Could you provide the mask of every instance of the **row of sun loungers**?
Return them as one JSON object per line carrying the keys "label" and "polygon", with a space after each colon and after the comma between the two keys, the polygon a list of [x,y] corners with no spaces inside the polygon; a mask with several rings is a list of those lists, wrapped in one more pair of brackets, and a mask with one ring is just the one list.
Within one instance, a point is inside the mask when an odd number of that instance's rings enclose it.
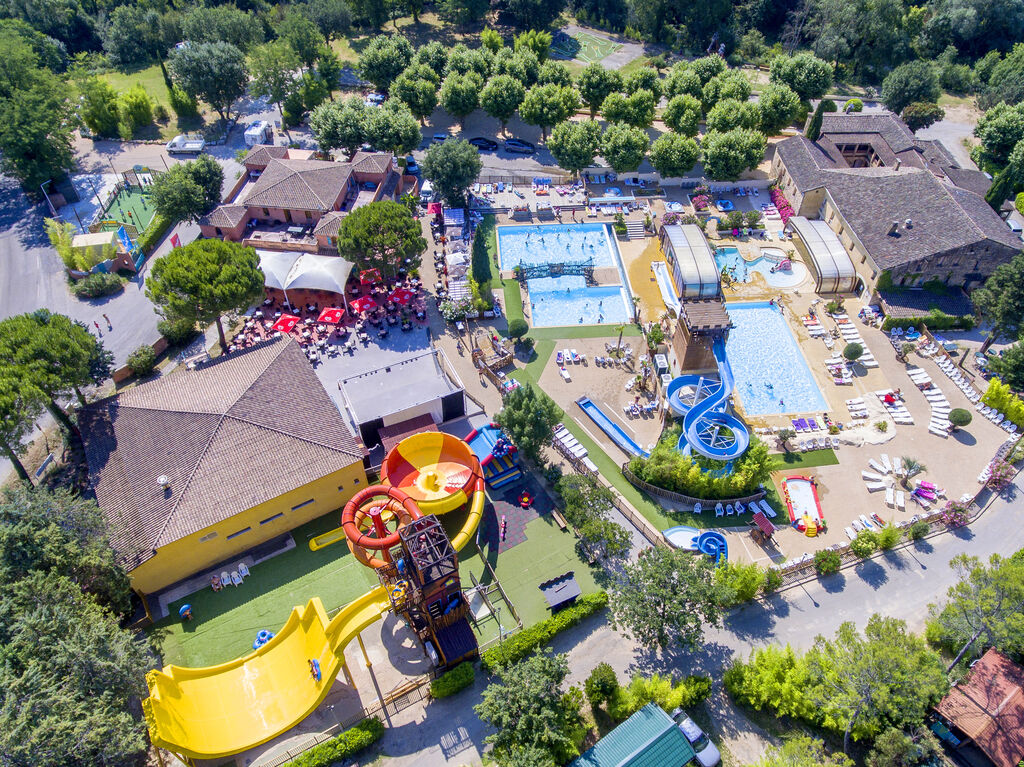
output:
{"label": "row of sun loungers", "polygon": [[[723,504],[719,501],[715,506],[715,516],[718,517],[740,515],[747,513],[755,514],[760,511],[770,518],[774,518],[778,515],[765,500],[751,502],[748,506],[739,501],[735,504]],[[700,514],[703,509],[703,505],[699,502],[694,505],[694,513]]]}
{"label": "row of sun loungers", "polygon": [[845,403],[852,418],[855,419],[866,419],[869,415],[866,405],[862,397],[846,399]]}
{"label": "row of sun loungers", "polygon": [[967,379],[950,359],[941,355],[935,357],[936,363],[940,368],[961,390],[968,399],[974,404],[980,403],[981,396],[974,388],[973,384]]}
{"label": "row of sun loungers", "polygon": [[837,449],[841,446],[838,437],[834,436],[830,437],[824,436],[822,437],[798,442],[796,447],[799,452],[806,452],[811,450],[828,449]]}
{"label": "row of sun loungers", "polygon": [[863,353],[857,362],[867,368],[878,368],[879,364],[864,341],[854,324],[850,322],[848,316],[844,314],[838,314],[833,316],[837,323],[839,331],[845,343],[858,343],[863,349]]}
{"label": "row of sun loungers", "polygon": [[556,364],[560,366],[567,364],[581,364],[586,362],[586,354],[580,354],[574,349],[565,349],[563,350],[559,350],[556,355]]}
{"label": "row of sun loungers", "polygon": [[893,418],[894,422],[900,425],[913,425],[914,421],[909,411],[899,399],[896,399],[892,402],[886,402],[886,396],[896,397],[893,390],[880,390],[875,392],[883,406]]}
{"label": "row of sun loungers", "polygon": [[562,424],[558,424],[555,428],[553,439],[557,446],[561,447],[563,451],[574,456],[578,459],[589,469],[596,473],[597,469],[596,465],[589,459],[587,449],[580,444]]}

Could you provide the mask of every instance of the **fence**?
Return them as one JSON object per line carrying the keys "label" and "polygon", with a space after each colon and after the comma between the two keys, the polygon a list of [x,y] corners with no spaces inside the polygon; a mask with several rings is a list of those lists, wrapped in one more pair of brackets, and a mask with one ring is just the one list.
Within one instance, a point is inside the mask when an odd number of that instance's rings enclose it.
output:
{"label": "fence", "polygon": [[503,183],[517,185],[532,185],[534,179],[540,177],[551,180],[552,185],[572,184],[572,178],[567,175],[552,174],[548,171],[540,171],[531,174],[523,173],[509,173],[504,169],[493,169],[484,167],[476,180],[481,183]]}
{"label": "fence", "polygon": [[[620,468],[627,480],[637,488],[649,493],[675,502],[693,505],[697,503],[706,504],[710,502],[706,499],[696,498],[655,486],[635,476],[629,468],[628,463],[624,463]],[[764,499],[767,494],[765,490],[759,490],[757,493],[743,497],[728,499],[714,499],[714,502],[730,503],[734,504],[738,502],[746,504]]]}

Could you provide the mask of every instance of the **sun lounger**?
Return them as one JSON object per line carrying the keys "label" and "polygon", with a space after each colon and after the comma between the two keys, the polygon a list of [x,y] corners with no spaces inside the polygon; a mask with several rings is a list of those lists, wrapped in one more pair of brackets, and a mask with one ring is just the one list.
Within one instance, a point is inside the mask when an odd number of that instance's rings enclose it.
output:
{"label": "sun lounger", "polygon": [[886,474],[890,472],[884,466],[874,459],[869,459],[869,463],[870,467],[880,474]]}
{"label": "sun lounger", "polygon": [[844,530],[846,535],[852,542],[856,537],[856,532],[850,527],[846,527]]}
{"label": "sun lounger", "polygon": [[857,533],[864,529],[864,526],[859,520],[855,519],[851,521],[851,525]]}
{"label": "sun lounger", "polygon": [[866,486],[869,492],[873,492],[883,490],[886,486],[886,482],[867,482]]}
{"label": "sun lounger", "polygon": [[895,498],[896,508],[900,510],[905,510],[905,492],[901,490],[895,491]]}
{"label": "sun lounger", "polygon": [[895,492],[894,488],[890,486],[886,488],[886,503],[890,508],[894,507],[895,503]]}
{"label": "sun lounger", "polygon": [[863,480],[872,481],[884,481],[884,477],[881,475],[870,471],[862,470],[861,472]]}
{"label": "sun lounger", "polygon": [[859,515],[859,519],[864,525],[866,529],[871,530],[875,529],[877,525],[870,520],[863,514]]}
{"label": "sun lounger", "polygon": [[892,466],[888,455],[884,453],[880,455],[881,462],[887,474],[892,472]]}
{"label": "sun lounger", "polygon": [[762,499],[758,503],[762,511],[770,518],[776,517],[776,513],[772,507],[766,502],[768,501]]}
{"label": "sun lounger", "polygon": [[572,380],[570,375],[568,371],[565,367],[560,367],[560,373],[561,377],[567,382]]}

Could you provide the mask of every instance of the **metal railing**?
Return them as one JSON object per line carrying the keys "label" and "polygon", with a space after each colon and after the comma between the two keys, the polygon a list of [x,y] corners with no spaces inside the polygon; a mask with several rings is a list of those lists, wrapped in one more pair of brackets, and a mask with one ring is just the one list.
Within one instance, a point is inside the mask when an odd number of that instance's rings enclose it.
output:
{"label": "metal railing", "polygon": [[764,489],[751,495],[743,497],[726,499],[715,499],[711,500],[693,497],[655,486],[635,476],[629,468],[628,463],[623,463],[620,468],[625,478],[636,487],[649,493],[673,501],[693,505],[697,503],[705,504],[712,503],[730,503],[734,504],[738,502],[748,504],[754,501],[759,501],[766,497],[767,493]]}

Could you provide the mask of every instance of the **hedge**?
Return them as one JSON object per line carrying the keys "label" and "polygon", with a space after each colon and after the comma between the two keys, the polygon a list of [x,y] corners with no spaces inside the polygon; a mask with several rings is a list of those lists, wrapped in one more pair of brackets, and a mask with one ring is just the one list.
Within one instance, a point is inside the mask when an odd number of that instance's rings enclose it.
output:
{"label": "hedge", "polygon": [[289,763],[295,767],[328,767],[370,746],[381,738],[385,729],[379,718],[372,717],[362,721],[328,741],[322,743],[303,753]]}
{"label": "hedge", "polygon": [[1024,427],[1024,401],[1014,394],[1008,385],[1004,384],[997,378],[992,378],[989,382],[988,389],[982,397],[982,402],[1000,412],[1010,421],[1020,427]]}
{"label": "hedge", "polygon": [[932,309],[925,315],[906,318],[895,318],[888,315],[883,322],[882,330],[887,332],[896,327],[905,329],[909,327],[919,328],[923,323],[931,331],[954,329],[970,330],[976,325],[976,319],[972,314],[958,316],[950,315],[936,309]]}
{"label": "hedge", "polygon": [[601,591],[580,598],[575,604],[558,612],[554,616],[522,630],[505,639],[502,643],[485,651],[482,655],[481,660],[484,670],[490,672],[498,668],[518,661],[549,641],[557,634],[578,624],[584,619],[606,607],[608,603],[608,596],[606,592]]}
{"label": "hedge", "polygon": [[149,255],[157,244],[172,225],[175,223],[168,217],[159,213],[155,213],[149,225],[139,237],[137,243],[144,253]]}
{"label": "hedge", "polygon": [[475,677],[475,672],[472,662],[464,661],[438,678],[432,681],[430,685],[430,696],[436,699],[450,696],[473,684]]}
{"label": "hedge", "polygon": [[123,282],[120,277],[115,274],[100,272],[95,272],[72,284],[71,289],[75,296],[81,298],[93,298],[111,295],[120,292],[123,288]]}

